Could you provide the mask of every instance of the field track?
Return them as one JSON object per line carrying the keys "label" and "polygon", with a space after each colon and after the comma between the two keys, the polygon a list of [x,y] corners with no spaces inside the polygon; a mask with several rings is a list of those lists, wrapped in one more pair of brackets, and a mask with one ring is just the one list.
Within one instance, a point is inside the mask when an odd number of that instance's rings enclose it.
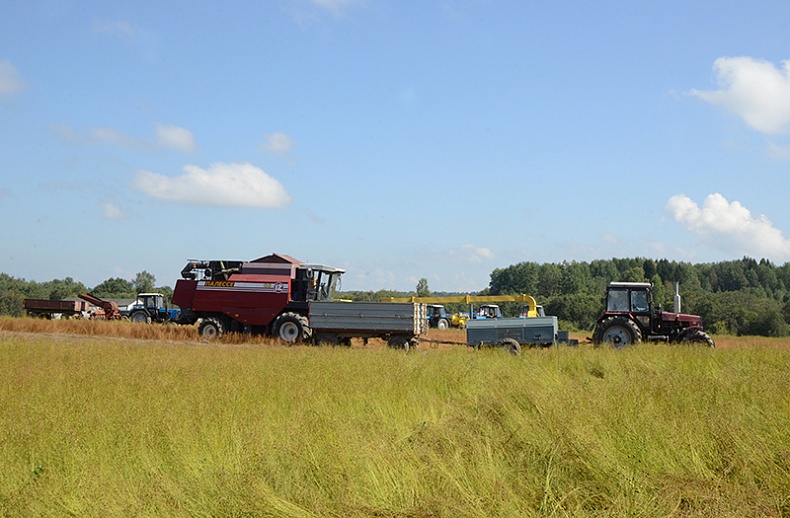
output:
{"label": "field track", "polygon": [[[137,340],[208,344],[198,336],[196,326],[156,325],[139,325],[124,321],[118,322],[76,320],[50,320],[27,318],[0,317],[0,333],[26,333],[50,336],[57,341],[74,340],[81,336],[105,337],[111,340],[126,341]],[[422,350],[443,350],[463,346],[465,341],[465,331],[457,329],[440,330],[431,329],[423,338],[418,348]],[[768,345],[778,347],[790,347],[790,337],[779,338],[763,337],[714,336],[717,348],[723,349],[747,346]],[[217,346],[258,346],[287,347],[281,341],[268,337],[249,337],[237,335],[229,335],[213,343]],[[383,340],[372,339],[365,345],[361,339],[354,339],[351,347],[378,348],[386,346]],[[580,347],[590,347],[589,336],[593,333],[573,332],[569,336],[580,341]]]}

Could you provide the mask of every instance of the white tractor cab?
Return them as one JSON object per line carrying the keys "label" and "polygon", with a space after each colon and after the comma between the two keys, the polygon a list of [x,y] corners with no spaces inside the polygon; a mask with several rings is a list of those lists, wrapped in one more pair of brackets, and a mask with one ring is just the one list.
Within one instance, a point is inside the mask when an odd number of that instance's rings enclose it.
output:
{"label": "white tractor cab", "polygon": [[544,309],[542,305],[536,305],[534,314],[530,314],[530,305],[524,305],[520,314],[519,313],[519,318],[526,318],[538,316],[539,317],[546,317]]}
{"label": "white tractor cab", "polygon": [[485,305],[480,305],[476,311],[472,311],[471,313],[474,319],[481,319],[502,318],[501,310],[499,306],[495,304],[487,304]]}

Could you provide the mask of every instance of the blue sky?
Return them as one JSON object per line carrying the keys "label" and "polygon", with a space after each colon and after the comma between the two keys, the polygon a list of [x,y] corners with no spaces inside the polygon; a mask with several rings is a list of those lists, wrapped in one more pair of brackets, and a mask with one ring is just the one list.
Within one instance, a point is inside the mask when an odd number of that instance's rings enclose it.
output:
{"label": "blue sky", "polygon": [[523,261],[558,262],[641,256],[699,263],[755,257],[783,264],[790,259],[790,209],[790,38],[787,34],[787,4],[781,1],[488,1],[282,0],[246,2],[119,2],[68,0],[8,1],[0,9],[0,272],[35,281],[71,277],[91,287],[111,277],[131,278],[143,269],[155,275],[159,285],[173,285],[188,259],[252,259],[274,252],[345,268],[343,290],[413,289],[423,276],[434,291],[476,291],[488,286],[490,271]]}

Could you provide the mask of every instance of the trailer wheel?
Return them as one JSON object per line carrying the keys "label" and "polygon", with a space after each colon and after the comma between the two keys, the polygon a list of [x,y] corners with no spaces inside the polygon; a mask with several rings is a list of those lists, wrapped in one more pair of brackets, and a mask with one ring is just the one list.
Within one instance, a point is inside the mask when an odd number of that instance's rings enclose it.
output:
{"label": "trailer wheel", "polygon": [[616,348],[621,348],[629,345],[641,343],[642,338],[641,331],[631,319],[619,316],[615,316],[607,318],[600,323],[596,329],[594,335],[593,340],[596,345],[601,344],[609,344]]}
{"label": "trailer wheel", "polygon": [[682,339],[681,343],[685,345],[708,346],[706,347],[714,348],[715,344],[714,340],[707,334],[702,331],[695,331]]}
{"label": "trailer wheel", "polygon": [[132,323],[136,323],[151,324],[151,318],[149,314],[145,312],[141,311],[137,311],[131,315],[130,319]]}
{"label": "trailer wheel", "polygon": [[275,320],[275,335],[285,342],[291,343],[300,341],[306,338],[309,334],[306,317],[293,313],[285,313]]}
{"label": "trailer wheel", "polygon": [[199,335],[208,340],[219,338],[223,336],[225,329],[223,324],[218,318],[209,318],[203,319],[199,326],[198,331]]}
{"label": "trailer wheel", "polygon": [[508,350],[511,355],[519,355],[521,352],[521,347],[519,343],[515,339],[511,338],[505,338],[499,343]]}
{"label": "trailer wheel", "polygon": [[396,335],[389,338],[387,344],[389,348],[396,349],[401,349],[405,352],[409,352],[410,346],[410,342],[408,338],[400,335]]}

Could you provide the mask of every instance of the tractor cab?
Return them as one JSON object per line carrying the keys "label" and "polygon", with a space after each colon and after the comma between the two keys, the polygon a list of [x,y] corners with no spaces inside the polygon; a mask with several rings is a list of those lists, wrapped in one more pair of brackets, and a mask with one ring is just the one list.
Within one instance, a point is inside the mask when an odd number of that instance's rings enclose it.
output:
{"label": "tractor cab", "polygon": [[606,294],[606,311],[616,313],[650,314],[652,305],[651,283],[622,282],[613,282],[608,286]]}
{"label": "tractor cab", "polygon": [[489,304],[485,305],[481,305],[478,310],[473,312],[474,319],[487,319],[494,318],[492,319],[502,318],[501,310],[499,306],[495,304]]}

